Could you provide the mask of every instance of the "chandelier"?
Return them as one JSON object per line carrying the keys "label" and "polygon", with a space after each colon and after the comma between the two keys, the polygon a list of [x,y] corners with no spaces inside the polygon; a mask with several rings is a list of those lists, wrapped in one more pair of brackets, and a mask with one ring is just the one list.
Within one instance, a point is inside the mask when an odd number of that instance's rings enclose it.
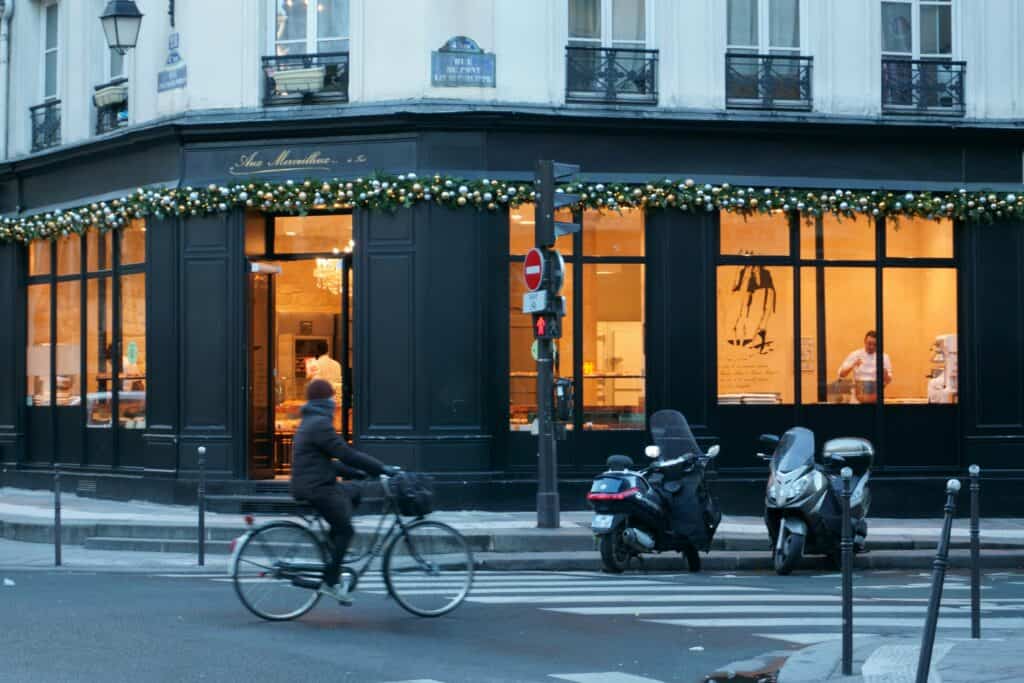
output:
{"label": "chandelier", "polygon": [[[317,287],[328,292],[333,295],[338,295],[341,291],[341,280],[343,272],[342,259],[336,258],[315,258],[314,277]],[[344,250],[344,254],[351,254],[354,244],[351,240]],[[339,249],[333,248],[333,254],[340,254]]]}

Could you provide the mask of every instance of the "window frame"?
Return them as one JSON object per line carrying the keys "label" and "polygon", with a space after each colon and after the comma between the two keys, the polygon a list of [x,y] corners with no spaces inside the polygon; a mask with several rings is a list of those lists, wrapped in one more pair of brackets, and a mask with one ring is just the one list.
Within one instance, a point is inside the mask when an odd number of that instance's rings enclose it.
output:
{"label": "window frame", "polygon": [[756,46],[734,44],[729,41],[729,3],[726,4],[725,15],[725,34],[726,52],[730,54],[748,54],[790,56],[805,56],[805,47],[808,43],[807,27],[806,23],[807,11],[806,0],[797,0],[797,8],[799,24],[798,43],[797,47],[775,47],[771,45],[771,0],[755,0],[755,10],[757,14],[758,41]]}
{"label": "window frame", "polygon": [[[317,10],[317,0],[313,0],[306,5],[306,32],[302,54],[320,54],[319,45],[320,41],[347,41],[347,48],[341,52],[351,54],[352,28],[351,24],[352,10],[352,0],[343,0],[348,17],[348,35],[337,35],[325,37],[319,37],[319,22]],[[267,4],[268,28],[267,26],[268,54],[276,56],[280,56],[277,49],[279,44],[298,45],[299,40],[278,41],[275,30],[278,13],[278,0],[268,0]],[[331,54],[339,51],[328,51],[323,54]]]}
{"label": "window frame", "polygon": [[566,0],[566,19],[564,23],[566,34],[565,45],[569,47],[577,47],[634,50],[650,50],[655,49],[654,33],[656,24],[654,20],[654,8],[655,0],[644,0],[644,41],[614,41],[614,0],[596,0],[600,3],[601,35],[599,39],[574,37],[570,32],[571,22],[571,0]]}
{"label": "window frame", "polygon": [[[800,224],[805,218],[795,215],[788,216],[789,243],[789,256],[746,256],[721,254],[721,217],[724,213],[718,210],[714,241],[715,259],[713,272],[717,278],[718,267],[754,264],[769,265],[791,269],[793,286],[793,369],[793,402],[778,405],[796,407],[834,405],[820,400],[805,404],[802,393],[801,356],[802,311],[800,307],[801,297],[801,271],[805,268],[812,268],[816,274],[818,291],[824,291],[822,284],[825,268],[870,268],[874,270],[874,307],[878,357],[884,358],[885,351],[884,306],[885,294],[883,282],[885,270],[895,268],[951,268],[959,278],[961,261],[958,222],[952,219],[952,251],[950,257],[889,257],[886,250],[887,228],[891,219],[884,217],[858,216],[857,220],[875,221],[875,259],[825,259],[824,254],[824,225],[822,216],[815,218],[816,250],[814,258],[804,258],[801,252]],[[815,355],[819,389],[833,376],[835,368],[828,368],[826,354],[822,353],[825,341],[818,335]],[[883,377],[884,363],[877,363],[876,374],[879,389],[876,402],[865,407],[887,406]],[[718,400],[718,360],[716,355],[713,405],[720,407]],[[960,316],[959,289],[958,285],[957,312],[957,335],[964,329]],[[720,302],[715,300],[715,339],[718,340],[717,313]],[[817,316],[819,325],[822,318],[819,310]]]}
{"label": "window frame", "polygon": [[[56,0],[49,0],[41,5],[41,35],[42,57],[40,67],[41,71],[40,86],[42,103],[56,102],[60,100],[61,86],[61,78],[60,45],[62,37],[60,3]],[[55,66],[54,73],[53,94],[48,93],[47,82],[46,60],[50,53],[54,55]],[[53,8],[56,27],[54,44],[51,48],[47,43],[50,11]]]}
{"label": "window frame", "polygon": [[[880,51],[881,59],[905,59],[913,61],[958,61],[960,52],[959,39],[959,31],[957,31],[957,10],[959,6],[954,0],[881,0],[878,8]],[[949,7],[950,15],[950,54],[937,53],[921,54],[921,11],[922,7]],[[882,22],[882,11],[885,4],[905,5],[910,6],[911,53],[890,51],[886,51],[884,41],[884,34],[885,28]]]}
{"label": "window frame", "polygon": [[[563,368],[556,365],[556,375],[573,379],[574,395],[573,415],[569,429],[575,433],[594,433],[605,430],[584,430],[584,383],[587,378],[583,371],[584,366],[585,306],[585,265],[613,265],[626,264],[641,265],[643,272],[641,283],[643,288],[642,322],[643,336],[643,387],[645,420],[637,428],[608,430],[617,433],[641,432],[646,430],[646,418],[649,414],[648,405],[650,394],[650,375],[647,354],[648,314],[647,307],[648,257],[647,214],[640,209],[633,209],[641,213],[642,223],[640,234],[644,247],[643,256],[597,256],[584,254],[584,231],[588,230],[584,211],[573,210],[573,221],[582,225],[582,229],[571,235],[572,253],[565,253],[566,237],[561,238],[562,249],[555,245],[565,260],[567,270],[571,270],[573,299],[568,305],[574,313],[572,321],[572,368]],[[509,240],[505,241],[511,278],[521,269],[526,252],[512,254]],[[505,430],[512,434],[510,419],[510,395],[505,395]],[[506,376],[511,372],[510,353],[506,358]],[[511,328],[506,326],[505,339],[510,340]],[[505,214],[507,224],[511,226],[511,212]]]}

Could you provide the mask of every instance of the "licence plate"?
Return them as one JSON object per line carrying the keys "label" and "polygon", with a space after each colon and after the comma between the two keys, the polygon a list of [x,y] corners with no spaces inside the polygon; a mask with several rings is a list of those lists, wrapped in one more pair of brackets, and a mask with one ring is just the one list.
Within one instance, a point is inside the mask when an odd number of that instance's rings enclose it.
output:
{"label": "licence plate", "polygon": [[611,528],[613,520],[613,515],[595,515],[592,520],[592,529],[597,530],[607,530]]}

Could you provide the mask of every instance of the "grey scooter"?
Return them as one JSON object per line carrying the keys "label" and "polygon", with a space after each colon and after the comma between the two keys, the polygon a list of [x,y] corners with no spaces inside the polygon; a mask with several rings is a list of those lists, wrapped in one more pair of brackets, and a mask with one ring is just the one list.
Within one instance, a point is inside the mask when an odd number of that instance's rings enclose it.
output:
{"label": "grey scooter", "polygon": [[802,427],[793,427],[782,436],[762,435],[760,439],[763,445],[774,450],[772,454],[758,453],[758,457],[769,462],[770,472],[766,493],[764,518],[772,541],[774,568],[779,575],[786,575],[792,572],[804,554],[825,554],[838,566],[842,531],[841,495],[842,481],[838,472],[847,465],[853,470],[851,509],[855,552],[863,552],[867,531],[866,519],[870,503],[869,477],[874,453],[872,445],[865,439],[847,437],[829,440],[823,447],[821,462],[815,459],[814,433]]}

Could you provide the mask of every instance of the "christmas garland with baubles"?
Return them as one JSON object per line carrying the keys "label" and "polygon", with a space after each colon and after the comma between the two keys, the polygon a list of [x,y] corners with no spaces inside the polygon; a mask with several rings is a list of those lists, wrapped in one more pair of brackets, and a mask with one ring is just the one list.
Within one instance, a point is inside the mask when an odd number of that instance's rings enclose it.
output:
{"label": "christmas garland with baubles", "polygon": [[[302,215],[310,211],[364,209],[392,211],[425,202],[452,208],[494,212],[534,201],[535,193],[531,183],[488,179],[468,180],[437,175],[421,177],[410,173],[399,175],[375,175],[366,178],[269,182],[254,182],[175,188],[141,188],[122,198],[30,216],[0,219],[0,242],[28,243],[37,240],[51,240],[92,229],[107,231],[122,228],[134,219],[152,216],[156,218],[202,216],[244,207],[268,213]],[[917,217],[934,220],[953,219],[974,223],[1024,219],[1024,194],[960,190],[952,192],[899,192],[883,190],[822,190],[742,187],[724,183],[718,185],[668,179],[642,184],[575,182],[559,186],[555,192],[578,194],[580,208],[615,211],[624,209],[675,210],[693,213],[721,210],[744,215],[782,212],[812,218],[829,214],[839,217]]]}

